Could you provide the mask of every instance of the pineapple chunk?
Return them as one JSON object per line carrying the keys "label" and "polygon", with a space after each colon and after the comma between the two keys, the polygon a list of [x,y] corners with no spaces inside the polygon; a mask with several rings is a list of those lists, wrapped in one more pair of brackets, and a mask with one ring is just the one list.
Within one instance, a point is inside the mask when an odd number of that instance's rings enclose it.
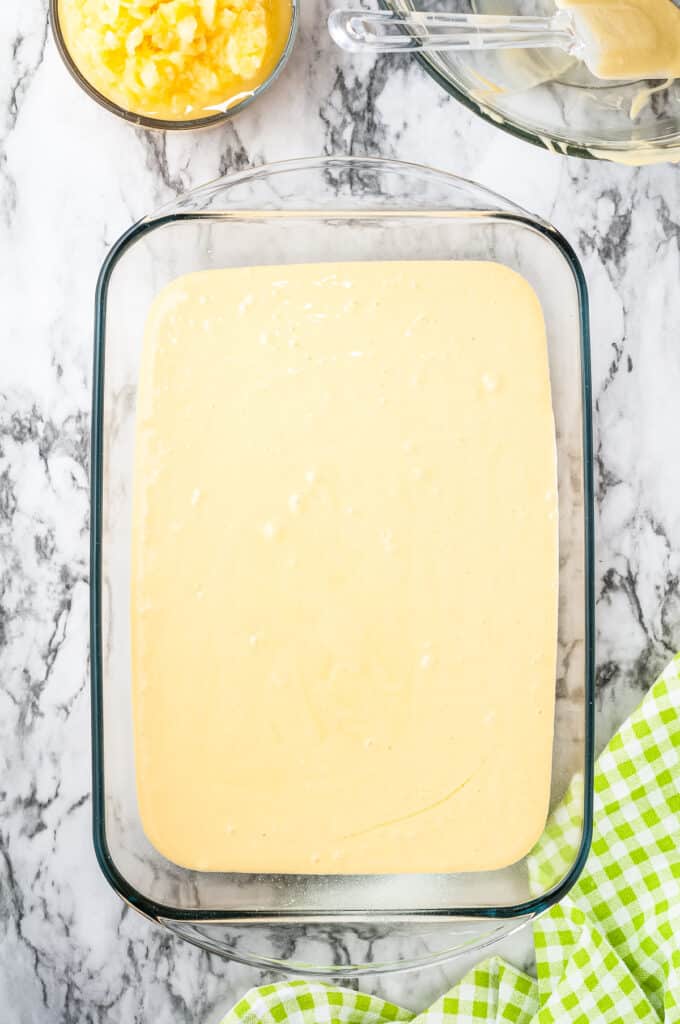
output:
{"label": "pineapple chunk", "polygon": [[212,27],[215,21],[216,7],[216,0],[200,0],[200,7],[202,16],[205,23],[208,27]]}

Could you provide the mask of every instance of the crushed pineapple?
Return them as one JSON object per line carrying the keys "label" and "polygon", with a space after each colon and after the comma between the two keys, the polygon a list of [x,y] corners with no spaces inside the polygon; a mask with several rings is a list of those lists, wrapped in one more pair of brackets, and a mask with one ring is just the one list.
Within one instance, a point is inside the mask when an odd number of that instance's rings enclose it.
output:
{"label": "crushed pineapple", "polygon": [[59,0],[60,25],[66,46],[81,73],[98,92],[122,108],[137,114],[169,120],[195,119],[226,109],[264,82],[278,62],[287,41],[292,14],[291,0]]}

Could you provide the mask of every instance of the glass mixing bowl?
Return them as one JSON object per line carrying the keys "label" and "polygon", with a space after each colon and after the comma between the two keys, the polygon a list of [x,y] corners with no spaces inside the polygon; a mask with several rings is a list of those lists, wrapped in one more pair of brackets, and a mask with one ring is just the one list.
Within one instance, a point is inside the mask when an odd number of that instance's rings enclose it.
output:
{"label": "glass mixing bowl", "polygon": [[[680,80],[663,83],[657,81],[607,82],[594,77],[582,64],[559,50],[499,50],[474,53],[421,53],[416,57],[429,74],[452,96],[491,123],[523,139],[554,152],[589,158],[598,158],[633,165],[680,160]],[[381,0],[383,6],[401,13],[417,9],[504,14],[553,14],[556,8],[552,0],[415,0]]]}
{"label": "glass mixing bowl", "polygon": [[[91,642],[94,786],[94,841],[99,862],[112,887],[134,908],[199,946],[243,962],[304,973],[339,976],[400,969],[449,958],[508,934],[558,900],[576,880],[587,854],[591,832],[593,749],[593,581],[590,376],[586,288],[578,260],[554,228],[477,185],[433,170],[383,160],[330,158],[260,167],[201,187],[136,224],[114,245],[101,270],[96,299],[91,498]],[[551,806],[559,802],[574,775],[584,780],[570,848],[559,878],[538,890],[530,885],[527,858],[503,870],[467,874],[335,876],[214,873],[186,870],[167,861],[149,844],[142,827],[136,798],[130,667],[130,577],[133,459],[139,362],[148,307],[160,289],[181,274],[211,267],[383,259],[496,260],[522,273],[535,288],[545,313],[556,434],[559,506],[559,615]],[[268,794],[262,793],[262,814],[266,819]]]}

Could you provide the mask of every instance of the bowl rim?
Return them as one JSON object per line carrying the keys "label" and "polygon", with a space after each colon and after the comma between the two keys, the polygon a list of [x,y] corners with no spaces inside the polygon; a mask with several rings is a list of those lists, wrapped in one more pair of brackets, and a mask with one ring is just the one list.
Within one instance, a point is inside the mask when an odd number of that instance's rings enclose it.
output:
{"label": "bowl rim", "polygon": [[[567,874],[548,892],[518,904],[503,906],[395,910],[371,909],[331,911],[299,908],[291,910],[186,909],[165,905],[141,893],[120,872],[110,852],[106,834],[105,799],[103,684],[102,653],[102,556],[105,365],[107,297],[112,274],[123,255],[138,239],[170,223],[224,216],[224,211],[206,212],[187,211],[177,204],[167,205],[133,225],[113,244],[102,264],[96,286],[95,303],[90,466],[90,655],[93,809],[93,840],[97,861],[108,882],[124,901],[155,922],[228,923],[340,923],[349,919],[377,924],[393,921],[451,921],[467,919],[507,919],[535,917],[560,900],[576,882],[586,862],[592,840],[594,783],[595,613],[594,582],[594,507],[591,369],[588,290],[581,264],[570,244],[553,226],[471,180],[419,164],[374,157],[338,157],[328,156],[263,164],[219,178],[182,195],[181,200],[211,188],[220,189],[261,176],[294,171],[359,166],[378,170],[427,175],[451,186],[469,186],[492,201],[507,203],[510,209],[482,211],[500,222],[521,224],[541,234],[559,250],[572,273],[576,289],[579,313],[583,465],[584,576],[584,807],[582,837],[577,855]],[[408,205],[375,211],[386,217],[397,217],[409,212]],[[347,216],[347,209],[311,208],[311,212],[326,216]],[[416,211],[424,216],[441,214],[443,210],[421,208]],[[305,210],[282,211],[286,217],[305,216]],[[247,215],[245,208],[236,208],[235,215]],[[479,210],[462,211],[478,217]],[[276,217],[277,209],[265,210]]]}
{"label": "bowl rim", "polygon": [[291,0],[291,20],[286,42],[277,62],[265,80],[250,93],[227,109],[211,115],[193,119],[171,120],[138,114],[117,104],[98,91],[80,70],[72,56],[63,35],[59,11],[61,0],[49,0],[49,19],[55,44],[65,66],[72,78],[90,98],[101,107],[128,123],[145,129],[163,131],[189,131],[212,127],[225,122],[247,107],[272,85],[279,76],[291,55],[297,34],[299,19],[299,0]]}

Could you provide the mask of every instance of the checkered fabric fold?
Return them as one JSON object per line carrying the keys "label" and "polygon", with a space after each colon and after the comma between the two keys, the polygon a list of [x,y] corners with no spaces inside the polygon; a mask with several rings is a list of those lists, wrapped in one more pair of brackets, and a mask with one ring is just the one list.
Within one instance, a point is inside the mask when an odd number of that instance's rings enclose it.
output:
{"label": "checkered fabric fold", "polygon": [[[669,666],[597,760],[595,779],[595,826],[591,852],[582,875],[568,895],[533,924],[538,978],[532,978],[494,957],[469,972],[456,987],[419,1016],[370,995],[339,987],[302,981],[283,982],[251,990],[225,1017],[222,1024],[375,1024],[404,1021],[422,1024],[460,1024],[478,1021],[537,1024],[680,1024],[680,654]],[[530,859],[530,879],[537,892],[561,876],[572,848],[582,780],[575,779]]]}

